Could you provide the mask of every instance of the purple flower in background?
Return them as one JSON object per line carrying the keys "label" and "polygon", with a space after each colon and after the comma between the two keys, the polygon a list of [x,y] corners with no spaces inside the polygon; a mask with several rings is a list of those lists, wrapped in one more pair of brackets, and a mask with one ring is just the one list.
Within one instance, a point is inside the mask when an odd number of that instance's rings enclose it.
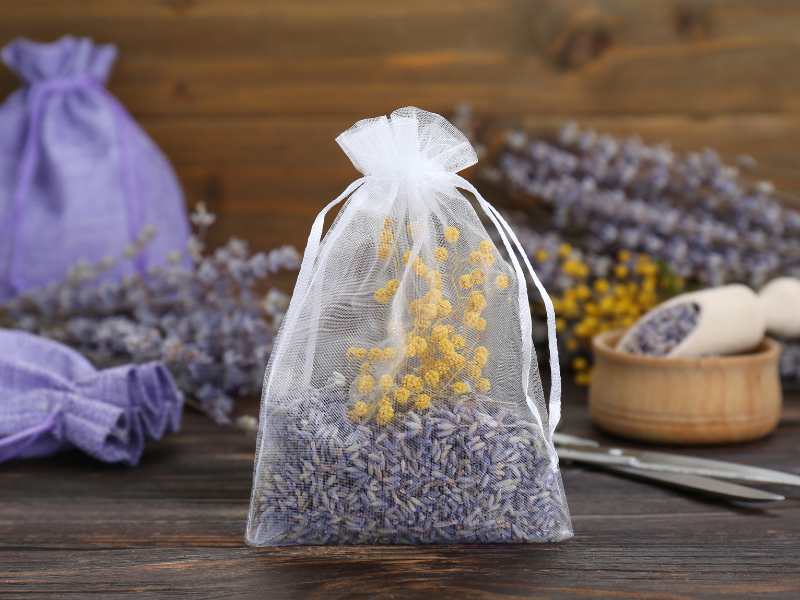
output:
{"label": "purple flower in background", "polygon": [[753,185],[744,179],[736,168],[725,165],[713,150],[679,155],[664,145],[648,146],[637,138],[620,140],[569,124],[552,140],[529,137],[519,129],[509,134],[505,145],[498,153],[491,174],[513,194],[534,206],[546,208],[550,216],[549,225],[582,242],[578,245],[609,256],[621,249],[646,253],[663,262],[692,283],[709,286],[738,281],[757,288],[776,275],[800,275],[800,212],[782,206],[771,185],[764,182]]}
{"label": "purple flower in background", "polygon": [[95,265],[77,264],[63,282],[29,292],[11,301],[0,310],[0,319],[9,326],[34,332],[60,341],[82,352],[99,367],[159,360],[168,366],[178,386],[187,396],[187,401],[221,423],[229,422],[235,398],[254,396],[259,392],[266,363],[279,324],[288,304],[288,296],[275,288],[265,290],[270,277],[282,271],[298,269],[300,257],[294,247],[284,246],[265,253],[250,254],[246,242],[234,238],[211,254],[204,251],[207,228],[215,221],[215,216],[201,204],[190,217],[198,232],[190,238],[185,254],[174,256],[170,264],[151,269],[145,277],[132,275],[119,282],[97,282],[103,272],[141,253],[153,235],[152,230],[143,231],[122,258],[106,259]]}

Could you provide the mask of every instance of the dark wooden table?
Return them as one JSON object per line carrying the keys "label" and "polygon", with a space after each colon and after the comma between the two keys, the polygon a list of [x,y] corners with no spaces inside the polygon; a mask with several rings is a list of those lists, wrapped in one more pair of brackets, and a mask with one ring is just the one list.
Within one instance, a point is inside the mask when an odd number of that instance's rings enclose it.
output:
{"label": "dark wooden table", "polygon": [[[623,598],[800,598],[800,494],[794,490],[794,498],[763,510],[728,506],[582,468],[565,466],[564,478],[576,532],[574,540],[554,545],[431,547],[315,547],[256,549],[245,547],[242,538],[250,490],[254,437],[218,427],[194,412],[186,414],[183,432],[149,448],[139,468],[129,469],[103,465],[76,454],[0,466],[0,597],[118,597],[265,598],[410,597]],[[800,472],[800,396],[788,396],[785,416],[777,433],[764,441],[726,448],[692,450],[698,454]],[[568,390],[563,431],[600,436],[589,424],[583,392]]]}

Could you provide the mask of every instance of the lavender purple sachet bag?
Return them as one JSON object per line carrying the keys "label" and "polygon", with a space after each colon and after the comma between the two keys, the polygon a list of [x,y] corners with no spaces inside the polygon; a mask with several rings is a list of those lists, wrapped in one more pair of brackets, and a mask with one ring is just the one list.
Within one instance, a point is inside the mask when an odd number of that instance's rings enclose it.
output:
{"label": "lavender purple sachet bag", "polygon": [[146,440],[159,440],[164,434],[179,430],[183,399],[166,367],[161,362],[122,366],[98,371],[82,355],[59,343],[19,331],[0,330],[0,463],[17,458],[44,457],[66,449],[77,449],[101,461],[131,465],[139,464]]}
{"label": "lavender purple sachet bag", "polygon": [[20,37],[2,49],[2,61],[22,78],[26,86],[10,95],[0,107],[0,302],[27,290],[60,280],[80,261],[96,262],[105,257],[119,257],[149,224],[157,226],[156,237],[134,261],[118,264],[105,276],[114,279],[137,272],[143,275],[152,267],[164,263],[169,253],[186,247],[188,227],[181,190],[167,159],[104,86],[117,53],[114,45],[96,45],[90,39],[66,36],[52,43],[36,43]]}

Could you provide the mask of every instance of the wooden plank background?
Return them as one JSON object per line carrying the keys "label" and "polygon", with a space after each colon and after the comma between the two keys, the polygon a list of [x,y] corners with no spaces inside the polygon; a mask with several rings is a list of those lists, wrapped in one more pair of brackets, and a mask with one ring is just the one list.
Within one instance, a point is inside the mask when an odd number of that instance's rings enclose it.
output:
{"label": "wooden plank background", "polygon": [[[446,113],[459,103],[470,103],[478,114],[550,127],[569,119],[613,133],[638,133],[650,141],[670,140],[678,149],[718,148],[728,158],[745,153],[760,159],[762,176],[800,197],[800,161],[797,150],[800,128],[800,1],[784,0],[405,0],[396,3],[367,0],[162,0],[0,1],[0,43],[21,35],[48,41],[68,32],[118,44],[121,55],[109,86],[173,160],[190,203],[205,200],[221,217],[213,237],[218,241],[234,234],[261,248],[288,242],[302,247],[313,215],[356,175],[333,138],[356,120],[410,104]],[[0,97],[19,86],[14,74],[0,71]]]}

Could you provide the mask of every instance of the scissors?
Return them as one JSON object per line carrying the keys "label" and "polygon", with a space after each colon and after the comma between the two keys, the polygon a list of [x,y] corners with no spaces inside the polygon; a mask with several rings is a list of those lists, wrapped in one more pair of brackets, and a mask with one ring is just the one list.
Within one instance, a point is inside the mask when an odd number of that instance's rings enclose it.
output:
{"label": "scissors", "polygon": [[604,469],[637,478],[654,481],[673,487],[728,500],[756,502],[769,502],[786,500],[784,496],[730,482],[734,480],[761,483],[800,486],[800,476],[779,471],[735,463],[661,452],[604,446],[595,441],[566,434],[556,433],[553,438],[560,459],[599,466]]}

